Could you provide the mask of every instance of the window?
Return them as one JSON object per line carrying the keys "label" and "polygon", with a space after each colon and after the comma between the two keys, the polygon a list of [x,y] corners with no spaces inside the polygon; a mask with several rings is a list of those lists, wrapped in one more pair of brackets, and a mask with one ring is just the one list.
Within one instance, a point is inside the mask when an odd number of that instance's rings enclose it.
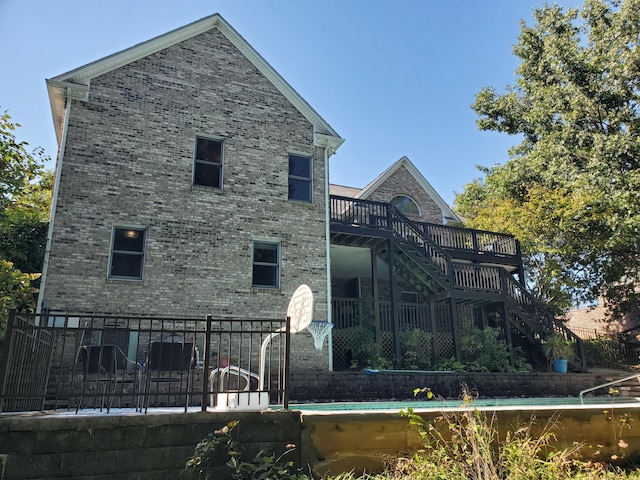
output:
{"label": "window", "polygon": [[312,180],[311,176],[312,168],[312,161],[311,157],[301,156],[302,155],[289,154],[289,172],[288,195],[288,199],[312,202]]}
{"label": "window", "polygon": [[279,244],[272,242],[254,241],[253,246],[253,262],[252,287],[263,288],[279,288],[280,267],[279,262]]}
{"label": "window", "polygon": [[402,303],[406,303],[417,304],[418,302],[418,293],[416,292],[406,291],[402,291],[401,294],[401,301]]}
{"label": "window", "polygon": [[145,233],[145,229],[115,227],[113,234],[109,271],[109,278],[142,280],[143,276]]}
{"label": "window", "polygon": [[194,163],[193,184],[221,189],[222,185],[223,153],[223,142],[220,140],[216,140],[200,137],[196,137],[195,158]]}
{"label": "window", "polygon": [[420,215],[420,211],[418,206],[415,201],[407,196],[403,195],[399,195],[392,198],[391,202],[401,213],[405,214]]}

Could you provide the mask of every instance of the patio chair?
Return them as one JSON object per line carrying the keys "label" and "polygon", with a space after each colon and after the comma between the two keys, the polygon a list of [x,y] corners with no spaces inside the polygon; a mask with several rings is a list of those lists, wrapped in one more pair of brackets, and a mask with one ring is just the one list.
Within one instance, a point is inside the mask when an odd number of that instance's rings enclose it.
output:
{"label": "patio chair", "polygon": [[[105,408],[109,413],[120,386],[120,393],[123,397],[125,384],[131,384],[132,405],[137,405],[137,395],[140,389],[140,371],[138,363],[129,359],[118,345],[107,344],[109,345],[84,345],[80,347],[77,360],[83,364],[83,385],[81,397],[76,406],[76,413],[84,407],[84,401],[87,394],[87,386],[92,385],[97,394],[91,394],[95,398],[100,398],[100,412]],[[125,377],[128,365],[134,365],[135,370],[133,379]],[[93,405],[95,409],[95,401]]]}
{"label": "patio chair", "polygon": [[[142,407],[146,413],[150,404],[150,399],[153,395],[157,399],[166,395],[166,406],[170,406],[170,396],[184,396],[184,407],[186,412],[188,407],[190,390],[192,383],[193,371],[196,363],[194,342],[185,342],[178,338],[173,336],[162,341],[151,342],[147,358],[142,369],[144,380],[143,380]],[[177,389],[172,388],[177,383]]]}

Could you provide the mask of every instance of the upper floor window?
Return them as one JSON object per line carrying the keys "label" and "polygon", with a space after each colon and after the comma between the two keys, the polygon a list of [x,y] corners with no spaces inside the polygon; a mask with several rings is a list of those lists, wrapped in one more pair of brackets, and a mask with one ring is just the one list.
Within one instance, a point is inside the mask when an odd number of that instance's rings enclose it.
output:
{"label": "upper floor window", "polygon": [[253,241],[253,260],[252,283],[252,287],[263,288],[279,288],[280,268],[280,245],[276,242]]}
{"label": "upper floor window", "polygon": [[193,185],[199,185],[222,189],[223,165],[223,141],[201,137],[196,137],[195,155],[193,177]]}
{"label": "upper floor window", "polygon": [[141,280],[143,276],[144,257],[146,230],[139,228],[115,227],[113,231],[109,270],[109,278]]}
{"label": "upper floor window", "polygon": [[420,211],[418,206],[414,200],[407,196],[403,195],[398,195],[392,198],[391,203],[401,212],[405,214],[420,215]]}
{"label": "upper floor window", "polygon": [[312,161],[311,157],[293,154],[289,154],[289,166],[288,197],[289,199],[312,202]]}

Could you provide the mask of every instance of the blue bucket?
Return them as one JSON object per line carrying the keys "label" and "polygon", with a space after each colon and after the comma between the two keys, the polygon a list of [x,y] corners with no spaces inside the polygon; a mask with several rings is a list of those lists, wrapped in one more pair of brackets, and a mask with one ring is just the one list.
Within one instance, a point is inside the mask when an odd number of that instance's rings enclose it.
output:
{"label": "blue bucket", "polygon": [[567,373],[568,369],[568,360],[566,359],[559,359],[553,361],[553,371],[559,373]]}

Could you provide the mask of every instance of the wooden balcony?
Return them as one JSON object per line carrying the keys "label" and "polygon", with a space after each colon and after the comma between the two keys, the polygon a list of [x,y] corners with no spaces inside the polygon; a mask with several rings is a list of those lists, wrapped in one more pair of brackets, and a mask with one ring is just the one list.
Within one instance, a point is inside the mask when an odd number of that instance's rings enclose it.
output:
{"label": "wooden balcony", "polygon": [[[330,199],[330,219],[332,236],[338,241],[348,236],[354,237],[383,238],[390,237],[401,228],[404,233],[407,229],[421,232],[429,239],[448,253],[452,260],[464,261],[480,264],[487,264],[501,266],[511,272],[520,271],[522,267],[520,244],[514,236],[507,234],[413,221],[400,214],[394,206],[388,203],[357,199],[332,195]],[[410,225],[400,227],[399,223],[407,223]]]}

